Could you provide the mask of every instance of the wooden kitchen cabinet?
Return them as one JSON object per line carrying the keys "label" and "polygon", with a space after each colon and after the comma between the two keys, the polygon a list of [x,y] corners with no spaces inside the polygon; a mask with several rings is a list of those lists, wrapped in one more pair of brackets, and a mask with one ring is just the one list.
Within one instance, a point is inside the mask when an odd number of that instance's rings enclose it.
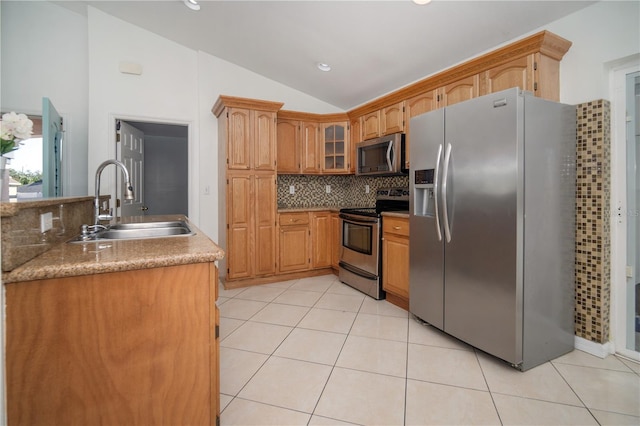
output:
{"label": "wooden kitchen cabinet", "polygon": [[348,126],[346,122],[339,123],[322,123],[322,138],[321,145],[323,149],[322,155],[323,161],[323,165],[322,170],[323,174],[342,174],[349,173],[350,169],[349,158],[349,147]]}
{"label": "wooden kitchen cabinet", "polygon": [[9,425],[118,424],[186,424],[215,425],[219,414],[219,359],[217,291],[217,270],[213,261],[193,264],[116,272],[6,284],[6,355],[7,417]]}
{"label": "wooden kitchen cabinet", "polygon": [[410,167],[410,155],[411,135],[410,122],[411,118],[415,117],[438,108],[438,102],[437,100],[438,90],[430,90],[430,91],[414,96],[406,101],[406,117],[407,124],[405,127],[405,156],[406,154],[405,166],[408,170]]}
{"label": "wooden kitchen cabinet", "polygon": [[362,140],[366,140],[380,136],[380,111],[378,110],[367,114],[362,117]]}
{"label": "wooden kitchen cabinet", "polygon": [[282,174],[295,174],[300,173],[301,167],[301,153],[300,130],[300,122],[296,120],[278,119],[277,124],[277,173]]}
{"label": "wooden kitchen cabinet", "polygon": [[382,225],[383,230],[382,249],[382,272],[383,288],[387,293],[387,299],[388,301],[408,310],[409,302],[409,223],[408,218],[404,218],[388,216],[383,216]]}
{"label": "wooden kitchen cabinet", "polygon": [[277,172],[280,174],[318,174],[323,171],[320,135],[320,125],[316,122],[278,118],[277,131]]}
{"label": "wooden kitchen cabinet", "polygon": [[384,107],[378,111],[374,111],[364,115],[362,119],[362,140],[366,140],[394,133],[403,132],[405,128],[405,103],[403,101]]}
{"label": "wooden kitchen cabinet", "polygon": [[519,87],[524,90],[533,91],[533,71],[534,55],[527,55],[527,56],[515,59],[505,64],[493,68],[482,73],[480,94],[483,95],[493,93],[513,87]]}
{"label": "wooden kitchen cabinet", "polygon": [[327,211],[325,212],[311,212],[311,249],[311,266],[313,269],[330,267],[332,263],[332,231],[331,213]]}
{"label": "wooden kitchen cabinet", "polygon": [[329,114],[316,114],[283,110],[278,113],[278,173],[282,174],[287,173],[315,175],[313,174],[345,174],[351,172],[350,155],[351,144],[350,142],[348,117],[345,113]]}
{"label": "wooden kitchen cabinet", "polygon": [[309,253],[310,243],[310,225],[308,212],[294,212],[290,213],[279,213],[279,272],[284,273],[302,271],[307,271],[310,267],[310,257]]}
{"label": "wooden kitchen cabinet", "polygon": [[357,165],[357,153],[356,149],[358,143],[362,141],[362,122],[361,117],[357,117],[350,120],[350,149],[349,147],[350,155],[350,164],[349,171],[351,174],[355,174]]}
{"label": "wooden kitchen cabinet", "polygon": [[301,173],[306,174],[317,174],[322,171],[320,147],[319,124],[315,122],[301,122],[301,129],[302,161]]}
{"label": "wooden kitchen cabinet", "polygon": [[333,249],[334,235],[333,228],[332,213],[328,211],[305,211],[303,212],[288,212],[279,214],[279,273],[288,273],[331,268],[335,253]]}
{"label": "wooden kitchen cabinet", "polygon": [[337,271],[339,269],[340,253],[342,242],[341,238],[342,232],[340,220],[338,212],[332,212],[331,215],[331,264],[332,268]]}
{"label": "wooden kitchen cabinet", "polygon": [[275,170],[276,164],[276,136],[275,113],[268,111],[259,111],[242,108],[228,108],[227,115],[227,160],[229,169],[246,170],[252,169],[259,170]]}
{"label": "wooden kitchen cabinet", "polygon": [[231,280],[258,276],[273,275],[276,271],[276,229],[275,225],[276,207],[276,183],[274,175],[270,173],[230,173],[227,179],[227,220],[228,224],[227,235],[227,253],[234,253],[234,256],[228,256],[227,267],[227,278]]}
{"label": "wooden kitchen cabinet", "polygon": [[479,74],[474,75],[448,84],[438,90],[438,107],[444,107],[448,106],[474,98],[479,96],[480,82]]}
{"label": "wooden kitchen cabinet", "polygon": [[405,131],[405,102],[403,101],[386,107],[381,110],[381,127],[380,132],[381,136]]}
{"label": "wooden kitchen cabinet", "polygon": [[227,144],[227,167],[230,169],[249,170],[251,167],[251,152],[252,148],[251,137],[251,110],[240,108],[230,108],[227,114],[227,121],[229,125]]}
{"label": "wooden kitchen cabinet", "polygon": [[224,199],[220,200],[220,244],[228,254],[220,263],[227,281],[245,280],[276,275],[277,269],[277,229],[276,220],[277,206],[276,179],[276,114],[283,104],[281,103],[225,96],[220,96],[211,110],[218,119],[219,158],[224,161],[219,170],[220,193],[225,194]]}
{"label": "wooden kitchen cabinet", "polygon": [[482,73],[480,79],[480,95],[494,93],[514,87],[519,87],[524,90],[532,92],[537,96],[557,101],[559,100],[559,61],[551,57],[539,53],[535,53],[515,59],[490,69]]}
{"label": "wooden kitchen cabinet", "polygon": [[230,174],[227,180],[227,188],[226,192],[227,210],[226,251],[233,256],[227,256],[227,279],[233,279],[248,278],[253,276],[252,255],[252,230],[254,218],[252,207],[253,176],[248,173]]}

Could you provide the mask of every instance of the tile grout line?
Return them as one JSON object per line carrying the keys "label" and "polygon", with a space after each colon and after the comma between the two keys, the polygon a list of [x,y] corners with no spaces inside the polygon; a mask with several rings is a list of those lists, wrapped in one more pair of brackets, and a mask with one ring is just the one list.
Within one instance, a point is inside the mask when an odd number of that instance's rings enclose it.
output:
{"label": "tile grout line", "polygon": [[[309,414],[302,411],[296,410],[286,407],[281,407],[274,405],[265,403],[261,401],[256,401],[246,398],[242,398],[238,396],[242,391],[245,388],[264,366],[274,355],[273,355],[286,339],[286,338],[290,336],[293,331],[298,325],[292,327],[288,334],[284,338],[271,353],[270,353],[262,364],[256,370],[240,389],[233,397],[231,401],[226,405],[225,409],[221,411],[220,416],[222,417],[223,412],[227,409],[236,398],[254,402],[265,405],[273,406],[279,408],[300,412],[305,414]],[[225,337],[225,339],[228,337],[249,321],[252,318],[272,303],[272,302],[266,302],[265,301],[266,305],[256,312],[250,317],[240,326],[235,329],[235,330]],[[295,283],[285,289],[281,294],[285,291],[291,288],[291,287],[297,283]],[[241,294],[244,290],[231,298],[232,299]],[[310,414],[310,419],[314,415]],[[240,300],[247,300],[245,299],[237,299]],[[303,317],[298,322],[302,321]]]}
{"label": "tile grout line", "polygon": [[564,376],[558,369],[553,362],[549,361],[549,363],[571,390],[575,395],[578,400],[583,404],[583,406],[589,413],[593,418],[595,422],[599,425],[601,425],[601,424],[591,410],[582,399]]}
{"label": "tile grout line", "polygon": [[502,419],[494,398],[493,392],[492,392],[485,374],[484,369],[483,369],[478,356],[478,352],[475,348],[473,349],[476,361],[477,362],[481,372],[491,399],[493,405],[499,421],[501,425],[505,425]]}
{"label": "tile grout line", "polygon": [[[314,415],[319,403],[334,372],[338,361],[346,343],[349,337],[355,323],[358,314],[362,308],[365,299],[362,299],[360,306],[356,315],[353,320],[344,340],[337,355],[327,379],[312,411],[310,419],[307,425],[309,424]],[[335,420],[342,421],[344,420],[336,419]]]}

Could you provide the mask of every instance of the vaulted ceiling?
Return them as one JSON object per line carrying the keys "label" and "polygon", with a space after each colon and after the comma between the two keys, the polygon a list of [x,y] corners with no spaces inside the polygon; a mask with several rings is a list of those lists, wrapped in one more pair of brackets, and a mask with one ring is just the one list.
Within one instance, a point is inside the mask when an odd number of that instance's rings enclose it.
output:
{"label": "vaulted ceiling", "polygon": [[[418,5],[409,0],[373,1],[200,1],[201,9],[197,11],[189,10],[181,0],[159,1],[107,1],[57,2],[75,10],[88,4],[116,17],[193,49],[203,51],[267,77],[345,110],[351,109],[375,98],[503,44],[594,3],[590,1],[467,1],[435,0],[426,5]],[[319,71],[318,62],[328,63],[332,68],[330,72]]]}

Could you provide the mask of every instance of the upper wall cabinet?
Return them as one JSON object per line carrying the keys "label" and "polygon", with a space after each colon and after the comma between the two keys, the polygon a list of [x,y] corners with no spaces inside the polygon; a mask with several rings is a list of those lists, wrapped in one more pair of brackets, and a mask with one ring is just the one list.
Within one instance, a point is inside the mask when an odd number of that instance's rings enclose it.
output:
{"label": "upper wall cabinet", "polygon": [[283,174],[294,174],[299,173],[301,168],[300,145],[299,139],[300,137],[300,122],[296,120],[290,120],[278,118],[277,125],[277,172]]}
{"label": "upper wall cabinet", "polygon": [[439,90],[433,90],[413,97],[406,101],[406,116],[407,126],[406,124],[405,147],[406,157],[405,166],[408,170],[410,167],[410,146],[411,142],[410,127],[409,123],[411,118],[433,110],[439,108],[438,101]]}
{"label": "upper wall cabinet", "polygon": [[300,141],[301,145],[302,164],[301,171],[304,174],[317,174],[322,171],[321,158],[321,146],[319,134],[319,125],[317,122],[309,121],[303,121],[301,125]]}
{"label": "upper wall cabinet", "polygon": [[405,101],[394,104],[366,114],[362,118],[362,134],[361,139],[366,140],[390,134],[401,132],[405,131]]}
{"label": "upper wall cabinet", "polygon": [[[436,92],[437,107],[442,107],[482,95],[513,87],[518,87],[532,92],[538,97],[558,101],[560,88],[559,73],[560,61],[571,46],[571,42],[548,31],[540,32],[431,76],[349,111],[349,117],[363,117],[363,139],[373,134],[375,117],[382,109],[424,94]],[[381,123],[382,117],[377,121]]]}
{"label": "upper wall cabinet", "polygon": [[405,131],[405,102],[403,101],[381,109],[381,136]]}
{"label": "upper wall cabinet", "polygon": [[474,75],[446,85],[438,90],[439,107],[444,107],[448,106],[477,97],[478,97],[480,84],[479,81],[479,75]]}
{"label": "upper wall cabinet", "polygon": [[346,121],[339,123],[322,123],[322,130],[323,166],[322,170],[324,174],[342,174],[350,172],[348,134],[348,125]]}
{"label": "upper wall cabinet", "polygon": [[362,117],[362,140],[366,140],[380,136],[380,111],[378,110],[367,114]]}
{"label": "upper wall cabinet", "polygon": [[534,73],[535,55],[531,54],[524,57],[518,58],[504,64],[495,67],[482,73],[480,94],[483,95],[497,92],[514,87],[519,87],[525,90],[534,92],[534,80],[533,75]]}
{"label": "upper wall cabinet", "polygon": [[277,128],[277,173],[282,174],[319,174],[322,170],[320,147],[319,126],[318,122],[308,121],[303,121],[292,119],[279,117]]}
{"label": "upper wall cabinet", "polygon": [[356,147],[358,143],[362,141],[362,122],[360,117],[350,119],[350,147],[349,151],[350,155],[350,168],[349,173],[354,174],[355,172],[356,164],[357,162]]}
{"label": "upper wall cabinet", "polygon": [[280,110],[278,114],[277,155],[278,161],[277,174],[342,174],[350,172],[350,155],[351,147],[347,117],[346,113],[330,114],[317,114],[284,110]]}

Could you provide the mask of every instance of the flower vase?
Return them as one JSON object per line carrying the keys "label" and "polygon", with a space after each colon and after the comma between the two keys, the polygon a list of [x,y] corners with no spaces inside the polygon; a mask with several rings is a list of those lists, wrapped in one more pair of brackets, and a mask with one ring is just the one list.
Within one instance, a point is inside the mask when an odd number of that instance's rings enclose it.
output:
{"label": "flower vase", "polygon": [[0,196],[0,201],[9,201],[10,198],[9,193],[9,180],[10,182],[9,170],[7,166],[7,158],[2,156],[0,158],[0,184],[1,182],[0,189],[1,189]]}

